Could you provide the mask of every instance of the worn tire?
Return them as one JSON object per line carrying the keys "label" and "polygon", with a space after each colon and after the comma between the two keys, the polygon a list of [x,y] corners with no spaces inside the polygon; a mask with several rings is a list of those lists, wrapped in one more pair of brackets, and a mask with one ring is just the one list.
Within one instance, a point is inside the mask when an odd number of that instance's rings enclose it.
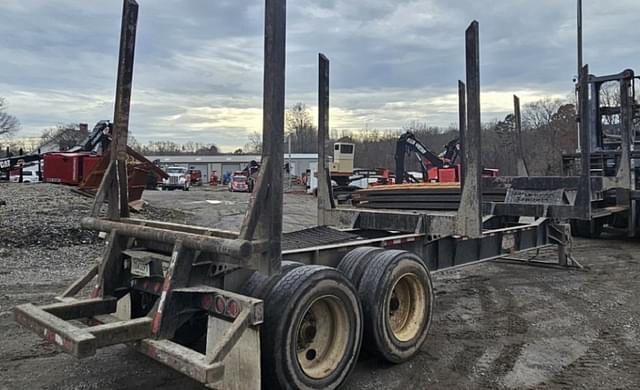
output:
{"label": "worn tire", "polygon": [[364,323],[364,344],[369,352],[393,363],[403,362],[414,356],[419,350],[426,338],[431,323],[434,297],[431,279],[428,270],[420,257],[410,252],[398,250],[386,250],[376,255],[369,263],[360,282],[358,290],[363,309]]}
{"label": "worn tire", "polygon": [[358,289],[362,275],[370,262],[365,260],[370,259],[384,250],[383,248],[377,247],[359,247],[352,250],[345,255],[340,262],[337,268],[342,273],[351,281],[354,286]]}
{"label": "worn tire", "polygon": [[356,290],[345,276],[333,268],[313,265],[296,268],[287,273],[273,288],[265,302],[265,313],[261,339],[263,388],[274,389],[337,389],[355,366],[361,345],[363,328],[362,313]]}
{"label": "worn tire", "polygon": [[292,261],[282,261],[281,265],[280,272],[271,276],[267,276],[259,272],[254,272],[244,285],[240,292],[241,294],[264,300],[270,291],[282,278],[285,274],[294,269],[304,265],[303,263]]}

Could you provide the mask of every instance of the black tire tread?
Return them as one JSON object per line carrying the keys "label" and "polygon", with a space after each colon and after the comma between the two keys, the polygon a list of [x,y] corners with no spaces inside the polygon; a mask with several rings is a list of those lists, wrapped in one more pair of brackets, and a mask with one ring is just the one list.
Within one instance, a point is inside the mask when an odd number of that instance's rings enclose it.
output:
{"label": "black tire tread", "polygon": [[[358,317],[362,327],[362,312],[357,296],[357,292],[346,277],[335,269],[330,267],[315,265],[308,265],[294,268],[283,277],[273,287],[265,301],[265,321],[262,327],[261,347],[262,351],[261,359],[263,378],[263,388],[274,389],[296,389],[295,384],[288,378],[286,373],[279,367],[279,363],[285,361],[287,352],[278,347],[278,336],[286,333],[286,312],[292,310],[296,302],[300,301],[311,287],[328,279],[336,281],[347,287],[357,304]],[[359,352],[362,336],[359,332],[357,343],[353,348],[351,357],[346,366],[345,372],[341,377],[340,382],[344,380],[355,366]],[[338,387],[341,383],[333,383],[331,388]],[[327,388],[327,386],[309,387],[320,389]]]}
{"label": "black tire tread", "polygon": [[433,291],[428,269],[422,260],[418,256],[404,250],[385,250],[369,261],[368,266],[363,275],[358,290],[363,310],[363,316],[365,325],[363,343],[367,351],[392,363],[400,363],[407,360],[412,356],[399,356],[386,348],[379,335],[384,331],[378,319],[379,311],[384,307],[385,289],[383,282],[386,273],[391,273],[395,265],[402,260],[411,259],[425,271],[427,278],[429,298],[429,304],[425,329],[420,338],[416,351],[424,341],[429,328],[433,310]]}
{"label": "black tire tread", "polygon": [[359,247],[352,250],[345,255],[338,265],[337,269],[345,275],[354,285],[357,289],[365,269],[366,269],[368,262],[362,261],[368,257],[372,257],[385,249],[378,247]]}

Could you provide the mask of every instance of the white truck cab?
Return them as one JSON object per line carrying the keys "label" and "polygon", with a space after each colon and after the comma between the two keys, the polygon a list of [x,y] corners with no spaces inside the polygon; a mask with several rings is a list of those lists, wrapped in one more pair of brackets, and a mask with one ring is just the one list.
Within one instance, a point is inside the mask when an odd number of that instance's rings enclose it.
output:
{"label": "white truck cab", "polygon": [[174,167],[169,167],[165,170],[170,177],[162,180],[162,190],[168,190],[181,189],[185,191],[188,191],[190,187],[190,176],[186,167],[172,166]]}

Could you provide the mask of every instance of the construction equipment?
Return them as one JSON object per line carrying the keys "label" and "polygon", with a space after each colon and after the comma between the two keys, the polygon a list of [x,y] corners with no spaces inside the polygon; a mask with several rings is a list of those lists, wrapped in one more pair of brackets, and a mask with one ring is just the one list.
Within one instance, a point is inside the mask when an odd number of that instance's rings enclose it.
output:
{"label": "construction equipment", "polygon": [[[90,134],[76,146],[64,152],[55,152],[47,153],[42,156],[44,163],[43,178],[45,182],[77,186],[79,191],[85,194],[94,195],[99,187],[108,164],[109,160],[105,158],[109,153],[113,128],[111,121],[103,120],[97,123]],[[162,180],[166,180],[170,176],[139,153],[127,146],[127,154],[129,163],[127,167],[130,205],[137,208],[141,205],[142,194],[147,185],[150,174]]]}
{"label": "construction equipment", "polygon": [[[70,353],[82,359],[111,344],[128,343],[137,350],[209,386],[228,389],[336,389],[354,368],[361,347],[394,364],[410,360],[420,349],[430,328],[435,298],[429,272],[552,245],[559,247],[559,266],[571,265],[568,225],[557,222],[561,218],[585,218],[592,182],[581,178],[494,178],[508,188],[506,203],[492,205],[491,215],[481,215],[479,40],[477,21],[467,29],[467,111],[462,128],[464,182],[458,212],[340,209],[330,201],[330,177],[323,150],[328,133],[329,61],[323,54],[319,58],[319,227],[282,234],[283,204],[285,48],[285,0],[267,0],[265,24],[263,154],[254,192],[239,232],[129,218],[127,203],[127,139],[138,6],[134,0],[124,0],[123,19],[111,156],[90,217],[82,219],[83,228],[108,233],[106,249],[99,263],[61,294],[58,303],[42,306],[27,304],[15,308],[16,321]],[[575,204],[565,204],[566,186],[576,186]],[[90,282],[94,286],[90,299],[74,298]],[[552,193],[519,191],[531,185]],[[106,216],[100,218],[103,201],[108,200]],[[72,320],[89,318],[87,327]],[[331,222],[348,230],[328,227]]]}
{"label": "construction equipment", "polygon": [[354,173],[354,164],[355,144],[351,143],[338,142],[334,144],[333,161],[330,168],[331,179],[335,181],[338,186],[348,186],[351,179]]}
{"label": "construction equipment", "polygon": [[[416,183],[420,182],[439,183],[456,183],[460,181],[460,167],[456,164],[460,151],[460,141],[457,137],[446,144],[442,153],[436,154],[416,138],[412,132],[408,131],[399,137],[396,143],[396,151],[395,155],[396,167],[396,184],[401,184],[405,182]],[[405,157],[408,152],[413,153],[420,163],[422,171],[422,177],[420,180],[407,172],[405,168]],[[498,170],[485,168],[483,171],[483,176],[494,177],[498,175]]]}

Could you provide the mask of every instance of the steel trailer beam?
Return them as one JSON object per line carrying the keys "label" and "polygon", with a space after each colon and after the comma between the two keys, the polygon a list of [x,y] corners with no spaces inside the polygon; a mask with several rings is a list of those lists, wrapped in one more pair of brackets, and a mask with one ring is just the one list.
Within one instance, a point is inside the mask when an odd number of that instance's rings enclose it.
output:
{"label": "steel trailer beam", "polygon": [[86,229],[90,229],[100,231],[115,231],[120,235],[145,240],[169,243],[174,243],[181,241],[185,247],[195,250],[199,250],[228,256],[237,260],[224,259],[233,264],[243,265],[247,263],[248,259],[253,253],[255,248],[255,244],[249,241],[241,239],[231,239],[170,230],[100,219],[90,217],[86,217],[81,220],[81,226]]}
{"label": "steel trailer beam", "polygon": [[477,21],[473,21],[466,31],[466,72],[467,118],[464,133],[460,132],[463,143],[463,158],[464,164],[462,168],[465,180],[462,190],[462,195],[457,220],[456,233],[464,237],[479,238],[482,234],[482,223],[481,206],[482,200],[481,177],[482,173],[481,160],[481,118],[480,95],[479,38],[479,25]]}

